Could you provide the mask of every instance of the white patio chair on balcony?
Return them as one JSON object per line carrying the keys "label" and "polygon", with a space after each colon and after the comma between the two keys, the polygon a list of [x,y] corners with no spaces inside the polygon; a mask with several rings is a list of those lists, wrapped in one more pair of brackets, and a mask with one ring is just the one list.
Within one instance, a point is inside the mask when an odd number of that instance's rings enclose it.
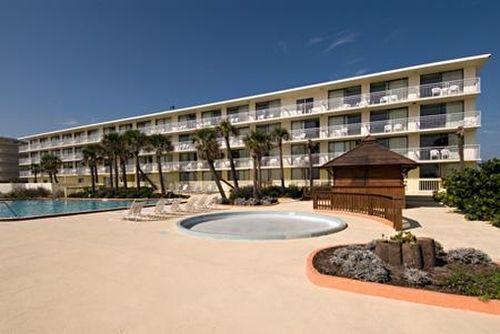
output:
{"label": "white patio chair on balcony", "polygon": [[351,108],[352,107],[351,104],[347,103],[345,103],[341,106],[344,108]]}
{"label": "white patio chair on balcony", "polygon": [[442,92],[442,89],[438,87],[435,87],[431,89],[432,96],[440,96]]}
{"label": "white patio chair on balcony", "polygon": [[394,94],[389,96],[389,101],[392,102],[397,102],[399,99],[398,95]]}
{"label": "white patio chair on balcony", "polygon": [[320,106],[313,107],[311,110],[312,113],[321,113],[326,111],[326,107],[324,105],[320,105]]}
{"label": "white patio chair on balcony", "polygon": [[459,93],[460,90],[458,85],[451,85],[449,88],[449,94],[455,94]]}
{"label": "white patio chair on balcony", "polygon": [[278,159],[276,158],[271,158],[269,161],[269,166],[274,166],[278,165]]}
{"label": "white patio chair on balcony", "polygon": [[388,124],[384,125],[384,132],[392,132],[392,126],[391,124]]}
{"label": "white patio chair on balcony", "polygon": [[404,129],[404,128],[403,124],[399,123],[395,123],[397,124],[394,124],[393,131],[403,131]]}
{"label": "white patio chair on balcony", "polygon": [[439,150],[435,149],[431,149],[433,150],[430,150],[430,159],[433,160],[439,160],[440,156]]}
{"label": "white patio chair on balcony", "polygon": [[449,149],[442,149],[440,153],[441,153],[441,159],[446,160],[450,158],[450,153],[451,153]]}
{"label": "white patio chair on balcony", "polygon": [[390,96],[388,95],[384,96],[382,96],[379,101],[381,103],[386,103],[390,101]]}
{"label": "white patio chair on balcony", "polygon": [[349,131],[347,127],[344,127],[340,129],[340,135],[343,136],[347,136],[349,133]]}

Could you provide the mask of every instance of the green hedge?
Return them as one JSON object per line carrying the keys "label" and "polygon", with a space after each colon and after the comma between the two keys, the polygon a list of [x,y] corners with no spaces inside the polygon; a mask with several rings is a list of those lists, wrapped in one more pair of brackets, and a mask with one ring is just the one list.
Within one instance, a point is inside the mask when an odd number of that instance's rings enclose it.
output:
{"label": "green hedge", "polygon": [[[303,189],[295,185],[291,185],[283,189],[279,186],[272,186],[266,187],[261,189],[261,196],[264,197],[278,198],[281,197],[290,197],[295,199],[302,198]],[[241,187],[236,190],[231,190],[229,198],[232,201],[237,198],[249,199],[253,197],[253,186],[244,186],[246,187]]]}
{"label": "green hedge", "polygon": [[448,206],[456,208],[464,213],[467,219],[472,220],[489,220],[495,227],[500,227],[500,159],[494,158],[479,165],[478,169],[467,168],[463,171],[454,171],[450,176],[443,178],[443,187],[445,190],[434,193],[434,199]]}
{"label": "green hedge", "polygon": [[[139,191],[135,188],[119,188],[118,190],[114,190],[107,188],[98,188],[93,194],[91,188],[86,188],[82,191],[75,193],[69,195],[69,197],[78,198],[158,198],[162,195],[155,193],[153,189],[148,187],[141,187]],[[177,197],[185,197],[180,195],[170,193],[166,196],[172,198]]]}

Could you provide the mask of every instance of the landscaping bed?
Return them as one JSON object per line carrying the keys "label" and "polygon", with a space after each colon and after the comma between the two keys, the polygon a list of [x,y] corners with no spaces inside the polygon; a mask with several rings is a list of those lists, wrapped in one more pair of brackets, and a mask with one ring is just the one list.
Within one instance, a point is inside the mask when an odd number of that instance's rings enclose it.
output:
{"label": "landscaping bed", "polygon": [[444,252],[438,242],[428,238],[416,238],[408,233],[400,233],[388,239],[375,240],[367,244],[360,244],[332,247],[318,251],[312,259],[312,265],[320,274],[401,287],[406,287],[452,294],[478,297],[482,300],[500,299],[500,266],[492,261],[484,252],[470,248],[464,248]]}

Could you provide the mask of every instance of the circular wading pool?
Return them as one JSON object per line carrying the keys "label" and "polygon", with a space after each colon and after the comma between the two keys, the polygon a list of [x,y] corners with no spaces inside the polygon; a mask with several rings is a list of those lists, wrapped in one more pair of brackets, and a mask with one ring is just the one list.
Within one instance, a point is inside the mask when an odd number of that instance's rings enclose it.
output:
{"label": "circular wading pool", "polygon": [[185,232],[193,235],[229,239],[245,239],[249,240],[266,239],[289,239],[314,237],[334,233],[344,229],[348,226],[344,221],[338,218],[329,216],[300,212],[258,211],[233,211],[218,213],[204,214],[184,219],[178,222],[178,226]]}

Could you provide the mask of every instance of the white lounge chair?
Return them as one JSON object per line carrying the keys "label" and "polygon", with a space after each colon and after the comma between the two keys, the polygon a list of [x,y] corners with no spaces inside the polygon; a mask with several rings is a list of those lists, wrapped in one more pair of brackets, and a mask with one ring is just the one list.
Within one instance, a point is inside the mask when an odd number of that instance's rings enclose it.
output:
{"label": "white lounge chair", "polygon": [[142,214],[142,210],[144,207],[144,202],[139,202],[134,200],[129,208],[123,217],[124,220],[129,220],[137,222],[138,221],[143,219],[147,217]]}
{"label": "white lounge chair", "polygon": [[439,151],[435,149],[431,149],[433,150],[430,150],[430,159],[433,160],[439,160]]}
{"label": "white lounge chair", "polygon": [[166,204],[170,204],[174,202],[172,200],[164,199],[159,199],[154,208],[153,207],[153,212],[147,215],[148,217],[157,218],[168,218],[174,216],[166,211],[165,210]]}

